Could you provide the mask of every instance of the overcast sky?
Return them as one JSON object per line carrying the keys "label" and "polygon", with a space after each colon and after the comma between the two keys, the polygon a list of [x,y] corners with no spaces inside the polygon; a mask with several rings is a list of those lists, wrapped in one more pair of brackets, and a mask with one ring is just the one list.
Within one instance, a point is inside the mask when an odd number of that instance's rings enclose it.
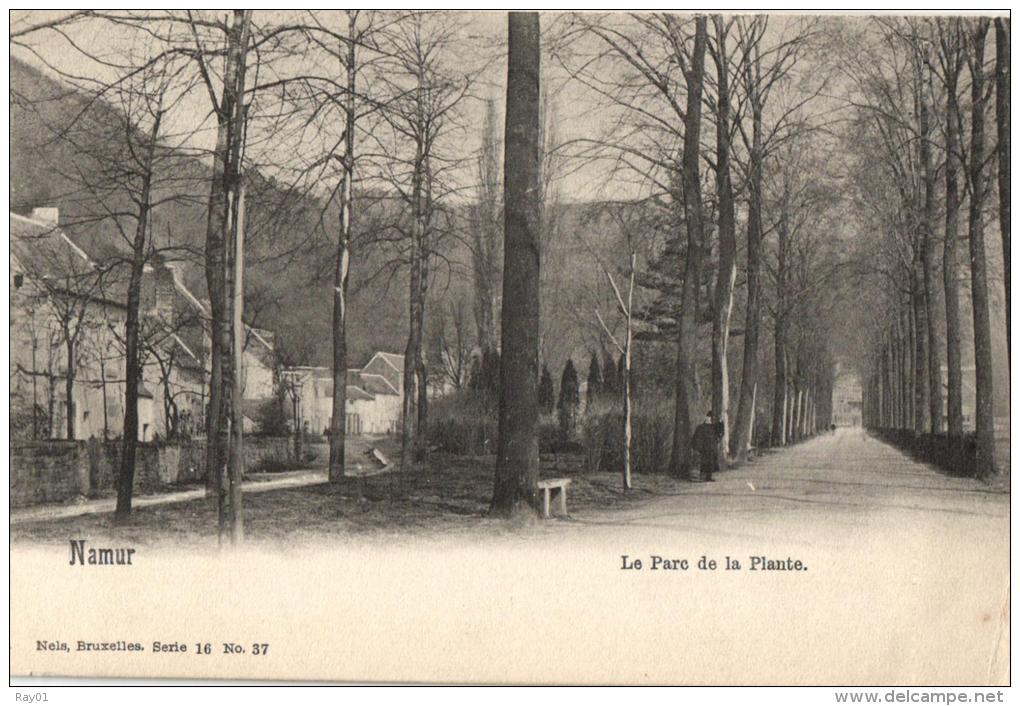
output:
{"label": "overcast sky", "polygon": [[[471,99],[465,102],[461,129],[450,135],[446,147],[460,156],[474,155],[481,144],[485,99],[494,100],[500,123],[504,110],[506,67],[505,52],[506,12],[472,12],[462,13],[464,46],[448,53],[447,59],[456,70],[485,64]],[[48,64],[58,71],[107,81],[115,72],[103,62],[115,62],[126,53],[143,54],[150,50],[145,34],[93,19],[73,25],[63,34],[50,30],[38,32],[25,39],[32,49],[12,45],[12,54],[37,66]],[[612,128],[615,111],[600,103],[596,95],[576,81],[569,80],[560,63],[548,55],[563,29],[564,19],[554,14],[542,15],[544,48],[543,71],[557,142],[568,143],[577,139],[602,137]],[[630,198],[638,192],[630,181],[613,177],[609,161],[561,164],[558,187],[564,199]],[[211,149],[214,139],[214,122],[211,118],[209,95],[200,84],[186,96],[170,119],[171,131],[195,133],[188,141],[204,150]],[[289,144],[280,136],[270,141],[268,129],[261,137],[262,143],[252,143],[248,156],[258,161],[262,170],[272,172],[275,163],[285,163],[294,152],[315,153],[316,144]],[[11,30],[59,17],[64,13],[52,11],[16,11],[11,13]],[[254,21],[262,27],[286,22],[289,13],[255,11]],[[456,181],[471,183],[474,176],[474,159],[467,159]],[[833,112],[836,107],[830,95],[812,106],[812,110]],[[788,20],[777,16],[770,25],[770,32],[781,33]],[[579,53],[592,49],[591,39],[581,35]],[[295,58],[284,70],[293,70]],[[711,60],[705,68],[711,72]]]}
{"label": "overcast sky", "polygon": [[[96,20],[74,24],[62,33],[50,30],[39,31],[23,39],[32,49],[12,44],[12,55],[42,69],[52,75],[62,72],[85,78],[108,82],[116,72],[103,62],[116,62],[125,52],[145,53],[144,38],[137,32]],[[505,54],[506,12],[473,12],[465,14],[465,31],[471,35],[471,60],[486,62],[488,68],[480,77],[473,93],[475,99],[464,103],[464,126],[455,137],[457,148],[472,154],[480,147],[485,99],[495,100],[500,124],[504,110],[506,67]],[[563,72],[547,56],[543,66],[544,77],[549,87],[550,102],[555,105],[556,132],[560,141],[597,133],[602,127],[590,95],[580,86],[565,81]],[[194,132],[189,142],[204,150],[210,149],[214,143],[215,133],[208,94],[200,87],[184,98],[170,120],[171,132]],[[607,179],[598,164],[564,172],[560,185],[564,197],[571,200],[590,200]],[[11,30],[55,19],[67,13],[52,11],[13,11],[11,15]],[[254,21],[269,24],[283,20],[280,13],[265,13],[256,11]],[[553,16],[547,14],[543,19],[544,29],[552,25]],[[451,57],[455,62],[469,57]]]}

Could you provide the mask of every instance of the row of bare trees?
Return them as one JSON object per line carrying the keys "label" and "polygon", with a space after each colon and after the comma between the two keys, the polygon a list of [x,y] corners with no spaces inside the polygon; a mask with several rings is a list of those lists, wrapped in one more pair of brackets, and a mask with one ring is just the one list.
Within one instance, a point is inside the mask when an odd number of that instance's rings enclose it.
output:
{"label": "row of bare trees", "polygon": [[[868,25],[854,41],[872,42],[877,60],[828,64],[824,51],[839,33],[819,19],[672,15],[667,13],[562,15],[546,25],[546,56],[602,110],[597,133],[558,142],[543,72],[540,21],[536,13],[510,13],[505,136],[499,137],[495,102],[475,90],[501,50],[475,51],[463,16],[455,13],[350,11],[256,13],[241,9],[230,13],[85,11],[12,30],[11,39],[33,52],[32,37],[56,34],[87,55],[77,36],[102,26],[124,34],[128,51],[90,55],[101,78],[81,79],[66,67],[53,67],[97,103],[111,103],[125,117],[119,142],[127,157],[107,188],[121,200],[93,217],[113,219],[127,247],[125,435],[117,512],[129,514],[137,420],[141,271],[162,252],[151,222],[172,201],[202,204],[207,228],[201,246],[209,304],[208,491],[219,499],[221,536],[241,537],[242,424],[238,356],[253,311],[244,305],[244,261],[254,233],[272,239],[273,207],[246,215],[245,192],[267,175],[289,185],[286,200],[318,204],[314,237],[331,243],[333,407],[329,469],[334,484],[344,479],[349,279],[360,248],[382,246],[391,255],[385,269],[406,273],[408,333],[404,352],[401,469],[409,472],[425,458],[430,368],[462,384],[468,359],[463,305],[449,307],[456,329],[456,356],[426,365],[426,319],[439,269],[452,269],[442,243],[463,242],[468,249],[479,359],[499,359],[500,438],[493,511],[509,514],[533,503],[537,470],[537,390],[543,341],[542,262],[558,229],[553,159],[608,166],[609,186],[625,184],[638,195],[613,211],[627,251],[604,251],[606,239],[587,242],[610,293],[608,310],[595,309],[599,329],[629,364],[634,339],[670,339],[675,346],[673,439],[670,472],[683,477],[690,473],[692,421],[710,406],[725,423],[729,455],[740,462],[756,439],[783,446],[827,425],[835,367],[831,332],[847,304],[846,212],[834,163],[842,159],[857,168],[856,206],[869,214],[866,226],[878,232],[867,283],[879,276],[887,312],[875,359],[900,360],[896,418],[918,430],[938,431],[941,420],[940,350],[946,348],[950,433],[960,431],[959,211],[967,201],[978,396],[978,434],[986,458],[991,445],[991,345],[983,228],[991,165],[997,154],[1000,227],[1008,263],[1008,21],[996,21],[996,67],[984,57],[990,21],[891,21]],[[466,105],[485,97],[482,147],[474,154],[464,149]],[[832,84],[849,86],[853,118],[832,119]],[[943,292],[938,291],[936,219],[944,201]],[[368,227],[372,200],[395,203],[392,220]],[[998,140],[991,150],[983,128],[994,88]],[[888,379],[878,399],[882,425],[893,420]],[[205,155],[212,169],[175,166],[172,160]],[[79,174],[92,201],[100,191],[87,169]],[[625,438],[634,400],[624,382]],[[459,193],[470,193],[467,219],[456,214]],[[733,340],[740,341],[739,372],[731,371]],[[201,132],[214,136],[212,147],[202,148]],[[755,421],[767,411],[768,435]],[[436,347],[452,350],[441,334]],[[847,134],[868,138],[852,145]]]}
{"label": "row of bare trees", "polygon": [[[999,192],[998,223],[1001,235],[1006,351],[1009,343],[1009,19],[995,18],[995,57],[988,56],[993,22],[990,18],[878,21],[871,31],[886,61],[851,64],[851,77],[858,92],[857,121],[869,161],[866,175],[861,174],[861,200],[878,232],[874,244],[880,259],[871,269],[873,280],[884,294],[883,315],[877,317],[872,355],[866,369],[865,412],[869,426],[911,430],[916,434],[947,434],[951,448],[958,449],[965,430],[964,381],[966,354],[972,341],[975,400],[972,419],[977,439],[976,475],[985,476],[995,472],[995,423],[993,402],[995,334],[992,319],[998,304],[997,253],[989,253],[985,242],[992,190]],[[971,304],[969,330],[963,306],[968,294]],[[988,127],[993,99],[995,128]],[[969,252],[960,252],[965,238]],[[991,176],[997,163],[997,182]]]}
{"label": "row of bare trees", "polygon": [[[830,324],[832,304],[824,295],[839,272],[837,248],[826,247],[819,234],[836,202],[816,187],[831,181],[822,160],[808,158],[809,152],[832,152],[817,136],[827,127],[823,111],[814,107],[826,87],[827,71],[818,71],[817,45],[822,29],[815,20],[776,21],[766,16],[700,17],[654,14],[570,16],[557,57],[572,79],[584,86],[615,119],[607,133],[572,141],[574,159],[604,161],[614,181],[640,184],[650,210],[661,209],[661,218],[646,217],[637,280],[645,292],[634,323],[642,339],[673,337],[676,343],[675,409],[670,470],[675,476],[689,475],[693,421],[710,407],[724,423],[728,455],[741,462],[754,442],[756,410],[772,409],[771,444],[782,445],[812,431],[824,421],[800,425],[802,400],[822,396],[831,374],[799,365],[800,339],[819,334]],[[761,363],[771,357],[761,346],[761,335],[770,322],[774,333],[773,395],[760,394]],[[731,393],[731,338],[740,334],[742,346],[738,393]],[[707,352],[708,392],[702,391],[701,369]],[[705,323],[709,325],[710,350],[701,348]],[[743,326],[733,320],[741,302],[744,306]],[[621,257],[618,271],[625,279],[628,266]]]}
{"label": "row of bare trees", "polygon": [[[468,156],[451,148],[453,136],[464,128],[460,114],[483,64],[462,61],[465,17],[451,12],[296,12],[261,16],[239,9],[223,15],[201,12],[77,12],[36,24],[28,21],[12,31],[11,39],[46,62],[45,52],[36,52],[34,40],[59,38],[93,65],[83,78],[68,66],[49,66],[99,107],[123,116],[123,136],[110,139],[126,151],[133,169],[107,188],[119,199],[129,194],[130,209],[107,206],[105,215],[123,231],[130,273],[127,290],[125,435],[119,486],[118,516],[130,513],[139,379],[140,271],[160,253],[151,231],[152,215],[172,199],[206,203],[204,255],[210,336],[209,402],[206,416],[208,491],[219,499],[222,535],[241,536],[242,421],[237,352],[244,333],[243,279],[245,199],[248,175],[277,177],[290,183],[293,200],[317,200],[323,204],[317,231],[334,242],[333,295],[333,353],[334,389],[329,478],[339,483],[344,475],[348,285],[352,258],[359,243],[357,194],[374,189],[396,197],[395,216],[383,227],[360,235],[361,244],[373,237],[390,247],[392,267],[408,272],[409,325],[403,378],[402,463],[406,470],[424,455],[428,381],[423,336],[428,287],[440,254],[439,243],[452,229],[445,205],[459,187],[457,171]],[[211,173],[171,167],[167,160],[210,156]],[[80,35],[105,28],[125,41],[102,45],[79,41]],[[96,179],[83,170],[84,189],[96,195]],[[200,132],[216,135],[212,148],[201,148]],[[182,172],[193,178],[185,187]]]}

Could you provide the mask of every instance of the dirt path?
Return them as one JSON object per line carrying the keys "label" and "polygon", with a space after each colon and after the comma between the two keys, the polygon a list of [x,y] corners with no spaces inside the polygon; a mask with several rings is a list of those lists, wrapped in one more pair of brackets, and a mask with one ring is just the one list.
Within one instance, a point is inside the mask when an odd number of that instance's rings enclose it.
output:
{"label": "dirt path", "polygon": [[[636,491],[623,498],[616,475],[574,475],[570,519],[517,525],[485,516],[493,469],[486,461],[450,459],[441,476],[390,491],[388,481],[371,485],[365,501],[340,496],[325,483],[258,493],[246,501],[246,548],[235,556],[215,550],[215,508],[194,500],[146,508],[129,526],[114,527],[110,516],[98,514],[12,526],[13,595],[31,595],[38,611],[17,614],[25,641],[38,620],[80,621],[79,600],[60,582],[37,582],[40,571],[67,570],[68,538],[137,547],[139,560],[131,574],[143,587],[148,607],[186,636],[195,610],[210,611],[210,596],[227,596],[215,609],[237,621],[255,618],[267,641],[286,646],[299,633],[305,642],[352,650],[330,660],[343,665],[372,649],[371,669],[351,678],[454,681],[468,669],[479,682],[528,680],[539,674],[556,681],[700,683],[965,684],[1003,683],[1009,680],[1009,496],[975,480],[948,477],[855,430],[844,430],[760,458],[741,468],[720,473],[716,483],[682,483],[660,475],[637,477]],[[405,649],[381,639],[382,635],[416,636],[437,660],[435,672],[415,672]],[[104,610],[101,633],[131,617]],[[334,610],[339,592],[349,592],[356,610]],[[106,574],[82,572],[80,580],[99,582]],[[505,659],[508,644],[519,646],[510,662]]]}
{"label": "dirt path", "polygon": [[605,518],[598,511],[575,519],[584,524],[640,525],[654,517],[657,526],[698,524],[698,532],[734,531],[736,524],[743,535],[765,537],[782,534],[791,540],[818,541],[820,537],[840,542],[847,532],[878,533],[900,526],[944,531],[957,524],[982,547],[1008,540],[1009,495],[974,479],[949,477],[866,435],[861,429],[841,429],[835,432],[781,451],[769,453],[740,468],[718,474],[716,483],[692,484],[677,495],[658,498],[643,507]]}
{"label": "dirt path", "polygon": [[[116,498],[92,499],[73,504],[36,506],[31,508],[12,510],[10,516],[11,524],[76,517],[85,515],[111,513],[116,509]],[[300,487],[322,483],[326,478],[325,470],[318,471],[299,471],[276,474],[270,479],[261,478],[244,482],[242,487],[245,494]],[[205,498],[205,488],[193,488],[186,490],[137,496],[132,499],[132,508],[139,508],[180,503]]]}

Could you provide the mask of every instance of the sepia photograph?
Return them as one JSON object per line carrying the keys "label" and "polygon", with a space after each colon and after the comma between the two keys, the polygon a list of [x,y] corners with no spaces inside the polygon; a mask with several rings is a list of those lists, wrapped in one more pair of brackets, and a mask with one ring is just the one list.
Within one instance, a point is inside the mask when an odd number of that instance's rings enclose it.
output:
{"label": "sepia photograph", "polygon": [[827,686],[826,702],[1001,702],[1010,681],[1010,11],[841,13],[774,11],[483,11],[374,9],[9,11],[9,678],[44,686],[59,678],[406,684]]}

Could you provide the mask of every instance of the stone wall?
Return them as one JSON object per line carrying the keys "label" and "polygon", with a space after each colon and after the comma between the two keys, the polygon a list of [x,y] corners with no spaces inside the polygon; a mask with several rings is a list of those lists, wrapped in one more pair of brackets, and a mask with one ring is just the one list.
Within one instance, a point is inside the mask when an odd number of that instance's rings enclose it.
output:
{"label": "stone wall", "polygon": [[87,455],[82,452],[84,444],[77,442],[52,441],[48,442],[12,442],[10,449],[10,504],[12,508],[42,503],[70,500],[83,495],[90,485],[90,472]]}
{"label": "stone wall", "polygon": [[[95,439],[87,441],[12,441],[10,447],[10,505],[15,508],[47,503],[59,503],[111,495],[115,490],[115,480],[120,464],[121,446],[119,441],[103,442]],[[153,493],[177,485],[202,482],[205,477],[205,440],[198,439],[176,444],[139,443],[136,452],[134,486],[136,494]],[[252,471],[294,463],[293,442],[287,437],[249,437],[244,440],[246,470]]]}

